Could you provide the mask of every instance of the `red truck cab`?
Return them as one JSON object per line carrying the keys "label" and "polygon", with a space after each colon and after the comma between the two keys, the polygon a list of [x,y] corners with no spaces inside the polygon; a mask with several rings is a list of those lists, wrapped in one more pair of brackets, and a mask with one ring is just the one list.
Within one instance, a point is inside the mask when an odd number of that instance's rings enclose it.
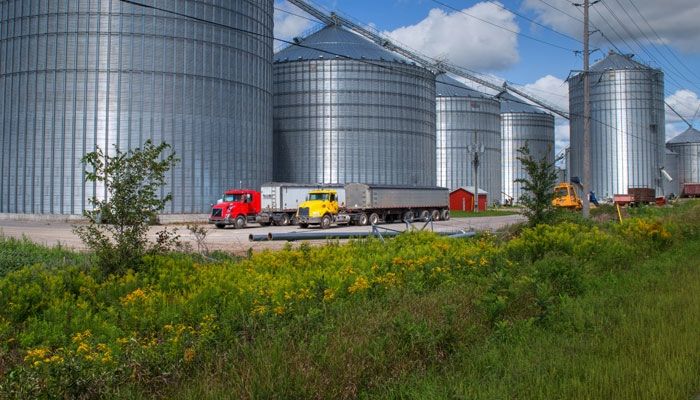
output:
{"label": "red truck cab", "polygon": [[261,199],[260,192],[252,190],[235,189],[225,191],[222,201],[212,206],[212,210],[209,219],[209,223],[213,223],[218,228],[223,228],[227,225],[233,225],[236,229],[244,228],[248,222],[254,222],[256,215],[261,211]]}

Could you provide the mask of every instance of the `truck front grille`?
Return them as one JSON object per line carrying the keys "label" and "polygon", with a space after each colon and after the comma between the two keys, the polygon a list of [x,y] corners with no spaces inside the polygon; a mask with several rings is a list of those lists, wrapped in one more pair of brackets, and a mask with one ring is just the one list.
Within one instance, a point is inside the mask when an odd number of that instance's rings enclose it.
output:
{"label": "truck front grille", "polygon": [[308,217],[309,215],[309,208],[307,207],[300,207],[299,210],[299,216],[302,217]]}
{"label": "truck front grille", "polygon": [[212,210],[211,216],[214,217],[220,217],[222,213],[222,209],[220,208],[216,208]]}

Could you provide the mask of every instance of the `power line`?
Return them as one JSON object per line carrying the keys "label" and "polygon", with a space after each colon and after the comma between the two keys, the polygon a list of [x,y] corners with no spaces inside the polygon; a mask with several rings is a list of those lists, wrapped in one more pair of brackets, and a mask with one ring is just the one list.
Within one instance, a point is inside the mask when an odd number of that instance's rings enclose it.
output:
{"label": "power line", "polygon": [[580,44],[582,43],[580,40],[565,33],[560,32],[553,28],[543,24],[526,16],[515,11],[509,8],[508,8],[501,4],[492,0],[486,0],[490,3],[519,17],[537,25],[541,27],[557,34],[566,38],[574,41]]}
{"label": "power line", "polygon": [[[184,18],[224,28],[251,35],[280,41],[291,46],[296,46],[321,52],[341,58],[359,62],[380,68],[418,77],[423,77],[423,75],[413,73],[406,70],[397,70],[396,68],[364,59],[359,60],[351,57],[330,51],[316,48],[292,41],[276,38],[273,36],[227,25],[192,16],[182,13],[146,4],[131,0],[119,0],[122,2],[133,5],[154,10],[177,15]],[[614,126],[591,117],[591,121],[597,122],[612,129],[621,134],[641,140],[656,145],[655,143],[639,136],[624,131]],[[544,109],[543,107],[520,100],[512,97],[509,101],[534,107]],[[446,85],[458,88],[463,86],[457,85],[446,83]],[[580,116],[582,114],[570,113],[571,116]]]}
{"label": "power line", "polygon": [[304,19],[315,23],[321,22],[323,22],[316,19],[309,17],[287,10],[283,9],[279,7],[274,7],[275,10],[285,13]]}
{"label": "power line", "polygon": [[560,49],[570,52],[574,52],[577,50],[569,48],[537,38],[503,26],[499,25],[495,23],[479,17],[475,16],[457,8],[443,2],[439,0],[431,0],[436,3],[452,10],[493,26],[498,28],[523,37],[541,43]]}
{"label": "power line", "polygon": [[665,44],[663,40],[657,32],[642,13],[641,13],[639,9],[633,1],[629,0],[633,7],[654,34],[659,41],[676,60],[680,64],[683,66],[692,74],[697,78],[700,79],[700,76],[696,75],[694,71],[688,67],[686,63],[685,63],[676,55],[674,51],[672,51],[671,47]]}

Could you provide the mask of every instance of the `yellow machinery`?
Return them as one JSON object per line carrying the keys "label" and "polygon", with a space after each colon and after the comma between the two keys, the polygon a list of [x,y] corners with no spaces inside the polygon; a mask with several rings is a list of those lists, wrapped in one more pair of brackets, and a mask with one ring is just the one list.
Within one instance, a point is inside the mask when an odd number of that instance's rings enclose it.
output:
{"label": "yellow machinery", "polygon": [[551,204],[555,207],[565,208],[577,210],[582,210],[582,202],[578,195],[574,186],[570,183],[563,182],[558,184],[554,189],[554,197]]}
{"label": "yellow machinery", "polygon": [[312,224],[319,224],[321,228],[326,229],[330,227],[331,223],[336,221],[339,212],[338,195],[335,190],[326,190],[320,189],[310,191],[307,200],[299,205],[296,217],[301,228],[305,228]]}

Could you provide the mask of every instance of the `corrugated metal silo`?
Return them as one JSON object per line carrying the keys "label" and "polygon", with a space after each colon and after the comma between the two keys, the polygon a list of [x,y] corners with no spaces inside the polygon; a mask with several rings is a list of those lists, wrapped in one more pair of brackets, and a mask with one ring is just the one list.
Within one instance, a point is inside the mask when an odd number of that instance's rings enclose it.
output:
{"label": "corrugated metal silo", "polygon": [[663,195],[666,196],[670,195],[672,193],[678,196],[680,193],[680,188],[679,177],[680,173],[679,162],[679,154],[666,148],[665,155],[664,168],[673,180],[669,182],[667,179],[663,179]]}
{"label": "corrugated metal silo", "polygon": [[469,147],[474,145],[475,132],[478,144],[484,146],[484,153],[480,154],[480,163],[478,171],[478,186],[487,191],[489,201],[499,201],[501,190],[501,154],[500,103],[492,97],[469,88],[460,82],[444,74],[438,76],[436,80],[437,170],[437,185],[454,189],[467,186],[473,186],[474,182],[472,162],[473,156]]}
{"label": "corrugated metal silo", "polygon": [[272,99],[271,95],[273,0],[248,0],[208,3],[189,0],[156,2],[158,7],[254,32],[249,34],[114,0],[89,1],[81,0],[46,1],[8,0],[0,3],[0,212],[78,214],[88,207],[87,198],[104,195],[103,188],[85,184],[81,157],[98,146],[111,151],[116,144],[122,150],[137,147],[149,138],[170,143],[182,162],[167,177],[174,199],[165,212],[176,213],[205,212],[225,188],[239,185],[255,187],[272,178]]}
{"label": "corrugated metal silo", "polygon": [[510,94],[506,93],[500,95],[501,101],[502,162],[502,184],[504,201],[512,197],[514,202],[518,201],[523,192],[520,183],[515,182],[516,179],[529,178],[522,165],[517,159],[520,155],[517,150],[527,144],[533,157],[540,159],[545,156],[552,163],[555,157],[554,152],[555,139],[554,116],[527,104]]}
{"label": "corrugated metal silo", "polygon": [[[672,178],[677,179],[679,185],[686,183],[700,183],[700,131],[690,128],[668,141],[666,147],[679,155],[678,164],[678,176]],[[679,191],[674,193],[678,195]]]}
{"label": "corrugated metal silo", "polygon": [[435,185],[435,80],[432,72],[407,62],[377,45],[339,26],[329,26],[301,40],[302,47],[293,45],[277,53],[274,58],[274,175],[276,180],[300,183],[336,183],[359,182],[376,184]]}
{"label": "corrugated metal silo", "polygon": [[[630,57],[611,52],[607,57],[590,67],[591,147],[592,190],[601,198],[611,197],[617,193],[627,193],[629,187],[645,187],[659,189],[659,169],[663,163],[665,126],[663,87],[663,74],[661,70],[654,69],[634,61]],[[569,95],[571,120],[572,175],[583,179],[583,78],[580,74],[571,78],[569,84]]]}

